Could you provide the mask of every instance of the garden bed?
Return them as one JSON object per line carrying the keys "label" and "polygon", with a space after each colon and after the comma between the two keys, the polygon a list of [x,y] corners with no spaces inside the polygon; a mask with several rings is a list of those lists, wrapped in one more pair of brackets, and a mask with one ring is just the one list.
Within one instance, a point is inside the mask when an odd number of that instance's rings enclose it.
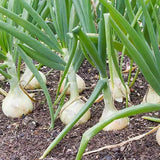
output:
{"label": "garden bed", "polygon": [[[5,116],[0,109],[0,160],[37,160],[41,156],[43,152],[54,139],[62,130],[64,126],[58,118],[55,122],[55,126],[54,130],[49,131],[48,128],[50,124],[50,117],[48,107],[43,92],[39,91],[36,91],[37,102],[34,105],[34,112],[24,117],[17,119],[10,119]],[[155,137],[155,133],[154,133],[139,140],[128,143],[126,145],[108,150],[106,149],[102,151],[87,155],[82,158],[84,160],[133,160],[133,159],[138,160],[158,160],[160,156],[160,148],[156,141]],[[76,156],[78,150],[82,135],[87,129],[91,127],[98,122],[103,110],[103,101],[92,106],[91,111],[92,115],[90,120],[86,123],[82,125],[73,128],[65,137],[51,152],[45,159],[48,160],[74,160]],[[132,137],[145,133],[151,129],[150,127],[153,127],[157,125],[157,123],[150,122],[145,120],[140,117],[143,115],[137,115],[130,118],[130,122],[127,128],[120,131],[108,132],[102,131],[93,138],[89,143],[86,151],[97,149],[106,145],[116,144],[126,140]],[[81,94],[88,99],[94,86],[98,79],[98,74],[97,70],[93,68],[85,61],[79,71],[79,75],[84,79],[88,88]],[[131,100],[130,104],[140,104],[146,91],[147,89],[147,84],[143,77],[141,73],[140,73],[136,82],[131,91],[132,91],[130,96]],[[54,101],[56,90],[58,84],[59,78],[59,71],[52,71],[47,78],[48,82],[47,83],[53,102]],[[117,108],[121,109],[125,107],[125,102],[121,103],[115,103]],[[8,83],[0,82],[1,87],[8,91]],[[144,115],[156,116],[160,116],[160,112],[152,112]],[[46,74],[49,69],[47,68],[41,68]],[[0,94],[0,102],[4,98]],[[128,74],[124,75],[124,79],[128,76],[126,75]],[[134,72],[131,74],[135,74]]]}

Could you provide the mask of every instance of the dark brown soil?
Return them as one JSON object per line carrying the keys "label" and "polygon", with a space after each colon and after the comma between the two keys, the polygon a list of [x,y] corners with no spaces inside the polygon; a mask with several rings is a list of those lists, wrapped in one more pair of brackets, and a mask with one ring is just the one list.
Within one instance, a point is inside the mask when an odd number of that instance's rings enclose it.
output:
{"label": "dark brown soil", "polygon": [[[8,118],[4,115],[0,108],[0,160],[37,160],[48,146],[62,130],[63,130],[64,126],[58,118],[56,121],[54,130],[50,131],[49,132],[48,128],[50,124],[50,119],[48,107],[44,96],[43,92],[39,91],[35,93],[38,101],[35,105],[33,113],[30,114],[25,117],[17,119],[12,119]],[[108,150],[103,150],[103,151],[83,156],[83,160],[160,160],[160,147],[157,143],[155,139],[155,133],[147,136],[140,140],[131,142],[123,146]],[[45,160],[74,160],[76,156],[82,136],[85,131],[92,126],[97,123],[101,115],[103,108],[103,102],[101,102],[92,106],[91,111],[92,115],[90,120],[85,124],[73,128],[57,146],[50,153]],[[130,123],[127,128],[120,131],[108,132],[102,131],[94,137],[89,143],[86,151],[97,149],[106,145],[115,144],[121,142],[130,138],[144,133],[150,130],[150,127],[153,127],[157,125],[157,123],[146,121],[141,118],[142,115],[138,115],[130,118]],[[132,90],[130,98],[131,99],[131,103],[135,105],[141,102],[145,93],[147,89],[147,84],[142,75],[140,73]],[[85,61],[79,71],[79,75],[85,80],[87,87],[90,87],[97,82],[98,78],[98,72],[94,69]],[[54,99],[59,78],[59,71],[52,71],[48,77],[47,76],[48,81],[47,85],[49,89],[51,96],[54,102]],[[125,102],[121,103],[114,103],[119,110],[125,107]],[[84,91],[83,94],[88,99],[93,88]],[[1,81],[0,86],[8,91],[8,83],[2,82]],[[160,113],[155,111],[154,113],[142,114],[147,115],[159,117]],[[48,69],[43,67],[43,71],[46,73]],[[4,97],[0,95],[0,99],[1,101]],[[128,77],[124,74],[124,78]],[[132,75],[136,74],[133,71]]]}

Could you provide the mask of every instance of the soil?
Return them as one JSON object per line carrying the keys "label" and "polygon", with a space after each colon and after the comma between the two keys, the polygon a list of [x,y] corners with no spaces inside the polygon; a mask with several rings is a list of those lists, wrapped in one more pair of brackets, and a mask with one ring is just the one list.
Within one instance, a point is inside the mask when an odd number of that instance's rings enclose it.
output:
{"label": "soil", "polygon": [[[3,113],[0,107],[0,160],[37,160],[48,146],[62,130],[63,130],[64,126],[58,118],[55,122],[55,127],[52,131],[48,130],[50,123],[50,119],[48,107],[43,92],[39,90],[35,92],[37,101],[34,105],[34,111],[28,115],[24,117],[15,119],[7,118]],[[114,148],[109,150],[106,149],[102,151],[84,156],[83,156],[82,160],[160,160],[160,147],[157,143],[155,137],[156,132],[139,140],[131,142],[121,147]],[[160,112],[153,112],[151,113],[143,114],[134,116],[130,118],[130,122],[127,128],[120,131],[113,131],[108,132],[102,131],[92,138],[89,143],[87,147],[86,151],[94,150],[107,145],[119,143],[128,139],[135,136],[142,134],[148,131],[153,127],[157,125],[157,123],[148,121],[141,118],[144,115],[148,115],[158,117],[160,116]],[[89,128],[97,123],[102,113],[104,104],[103,105],[103,101],[92,106],[91,111],[92,115],[90,120],[86,123],[82,125],[74,127],[63,139],[50,153],[44,160],[74,160],[76,156],[83,133]],[[84,97],[89,98],[94,86],[98,80],[98,71],[85,61],[82,65],[78,73],[85,81],[88,88],[82,94]],[[131,90],[130,100],[130,105],[140,104],[147,89],[147,83],[141,73],[140,73],[134,85]],[[47,77],[48,82],[47,83],[48,88],[53,101],[55,97],[56,89],[59,79],[59,71],[52,71]],[[0,82],[0,86],[7,91],[9,90],[9,84],[6,82]],[[125,108],[125,99],[123,103],[115,102],[115,106],[119,109]],[[43,67],[42,69],[44,73],[47,73],[50,69]],[[0,95],[1,104],[4,97]],[[128,74],[124,74],[124,78],[127,79]],[[132,78],[135,74],[135,72],[132,72]]]}

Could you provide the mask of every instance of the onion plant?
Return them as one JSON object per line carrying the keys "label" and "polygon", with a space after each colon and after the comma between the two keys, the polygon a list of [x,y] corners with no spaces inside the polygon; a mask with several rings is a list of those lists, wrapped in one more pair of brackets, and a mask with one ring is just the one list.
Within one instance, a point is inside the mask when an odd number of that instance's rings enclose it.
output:
{"label": "onion plant", "polygon": [[[14,118],[20,117],[29,113],[32,112],[33,108],[33,105],[31,100],[27,94],[23,91],[20,86],[18,74],[16,66],[17,54],[17,47],[15,42],[14,44],[14,40],[13,36],[10,35],[4,31],[0,31],[1,39],[0,45],[1,49],[0,54],[1,54],[0,58],[4,61],[2,65],[1,66],[1,74],[7,78],[8,78],[9,84],[10,84],[10,88],[8,93],[4,99],[2,103],[2,110],[6,116]],[[14,25],[11,20],[10,20],[2,15],[0,15],[0,20],[7,23],[7,24],[11,24]],[[8,4],[8,9],[14,11],[16,10],[16,6],[15,9],[12,1],[9,1]],[[5,72],[5,69],[7,69],[7,72]],[[2,6],[4,5],[3,3]]]}

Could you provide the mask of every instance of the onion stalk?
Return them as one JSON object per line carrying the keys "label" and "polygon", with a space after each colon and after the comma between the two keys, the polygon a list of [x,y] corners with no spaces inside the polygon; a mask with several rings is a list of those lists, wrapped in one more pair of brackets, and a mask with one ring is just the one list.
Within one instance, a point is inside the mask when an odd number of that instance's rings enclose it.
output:
{"label": "onion stalk", "polygon": [[8,66],[8,70],[7,68],[8,74],[10,74],[12,78],[10,79],[9,80],[10,85],[10,89],[7,95],[3,101],[2,106],[2,110],[6,116],[14,118],[22,117],[20,116],[25,115],[31,112],[32,112],[33,108],[32,102],[29,98],[22,90],[19,85],[18,76],[17,77],[16,67],[13,60],[12,56],[8,53],[7,54],[7,60],[5,62]]}

